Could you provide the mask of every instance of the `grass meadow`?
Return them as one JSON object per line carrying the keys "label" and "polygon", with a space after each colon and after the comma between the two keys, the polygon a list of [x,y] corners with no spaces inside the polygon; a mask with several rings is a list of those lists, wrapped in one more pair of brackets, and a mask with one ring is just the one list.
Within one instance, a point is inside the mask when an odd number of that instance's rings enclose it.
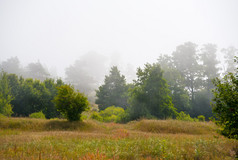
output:
{"label": "grass meadow", "polygon": [[238,155],[238,141],[226,138],[216,132],[220,129],[212,122],[190,122],[174,120],[143,120],[135,121],[125,124],[105,123],[89,120],[82,122],[68,122],[65,120],[47,120],[24,118],[0,118],[0,159],[31,159],[35,160],[52,159],[60,159],[64,160],[69,159],[88,160],[127,159],[132,160],[143,159],[148,160],[173,159],[189,159],[202,160],[219,159],[224,160],[235,159]]}

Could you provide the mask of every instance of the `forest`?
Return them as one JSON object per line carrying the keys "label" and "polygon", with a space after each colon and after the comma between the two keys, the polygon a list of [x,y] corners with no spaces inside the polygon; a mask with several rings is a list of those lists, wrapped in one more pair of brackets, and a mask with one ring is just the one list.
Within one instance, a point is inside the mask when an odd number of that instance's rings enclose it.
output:
{"label": "forest", "polygon": [[[217,60],[217,46],[214,44],[206,44],[199,46],[191,42],[187,42],[176,47],[175,51],[170,55],[160,55],[156,61],[152,64],[146,63],[144,66],[137,68],[136,77],[130,84],[125,80],[128,78],[123,75],[117,66],[111,66],[110,71],[105,77],[103,82],[103,74],[106,70],[100,55],[97,55],[100,62],[92,61],[93,64],[88,63],[93,55],[89,55],[82,57],[82,59],[76,60],[74,64],[65,69],[66,79],[56,78],[52,77],[47,69],[39,61],[35,63],[29,63],[26,67],[22,67],[20,62],[17,57],[9,58],[8,60],[1,62],[0,66],[2,70],[1,77],[1,113],[8,116],[19,117],[27,117],[33,113],[40,112],[44,114],[47,119],[54,118],[64,118],[57,109],[53,100],[57,94],[57,87],[69,84],[78,91],[84,94],[89,99],[90,105],[83,117],[97,119],[103,121],[111,121],[126,122],[142,118],[154,119],[165,119],[183,116],[196,120],[200,116],[204,116],[206,120],[215,118],[212,112],[212,104],[214,85],[211,81],[217,77],[220,78],[230,72],[234,74],[238,64],[233,61],[238,52],[237,48],[231,47],[225,48],[220,51],[224,56],[225,63],[223,64]],[[106,113],[103,112],[115,113],[110,119],[104,117]],[[107,111],[108,106],[112,111]],[[225,69],[221,70],[223,65]]]}

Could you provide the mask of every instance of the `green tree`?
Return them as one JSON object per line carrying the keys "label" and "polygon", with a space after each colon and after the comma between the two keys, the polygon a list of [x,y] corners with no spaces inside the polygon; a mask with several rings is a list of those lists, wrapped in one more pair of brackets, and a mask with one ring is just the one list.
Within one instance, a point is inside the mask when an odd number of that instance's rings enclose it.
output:
{"label": "green tree", "polygon": [[135,86],[131,91],[130,96],[131,94],[130,103],[130,113],[131,119],[137,119],[141,117],[156,117],[160,119],[165,119],[169,117],[173,117],[177,113],[175,108],[173,106],[171,97],[169,96],[170,92],[167,85],[166,81],[163,77],[163,73],[159,64],[151,64],[153,65],[146,63],[144,69],[138,68],[137,73],[137,79],[135,82]]}
{"label": "green tree", "polygon": [[197,45],[193,43],[189,42],[184,43],[184,44],[177,47],[175,52],[173,52],[173,61],[176,68],[176,69],[180,71],[182,75],[185,79],[186,88],[188,89],[191,96],[191,100],[192,104],[194,103],[195,93],[199,88],[201,88],[202,81],[201,76],[202,78],[202,67],[198,62]]}
{"label": "green tree", "polygon": [[55,103],[53,102],[52,101],[57,94],[57,87],[59,87],[65,84],[63,82],[61,79],[57,79],[55,83],[55,80],[53,79],[47,79],[43,81],[44,85],[49,92],[49,94],[47,98],[45,109],[43,111],[45,114],[46,118],[49,118],[60,117],[60,112],[56,110]]}
{"label": "green tree", "polygon": [[191,108],[189,104],[189,96],[188,92],[185,87],[185,80],[184,78],[178,70],[174,66],[172,57],[171,57],[167,55],[161,55],[158,60],[158,62],[161,66],[162,70],[164,71],[163,76],[166,80],[169,87],[170,92],[171,91],[169,95],[170,95],[172,99],[172,104],[173,102],[175,109],[176,107],[178,112],[183,111],[184,111],[188,112]]}
{"label": "green tree", "polygon": [[49,100],[50,93],[42,82],[38,80],[34,80],[30,78],[26,79],[24,79],[20,77],[19,82],[19,86],[15,86],[15,88],[18,87],[18,90],[14,96],[15,98],[12,102],[12,103],[14,107],[13,109],[15,117],[16,116],[27,116],[28,118],[29,114],[36,112],[43,111],[44,111],[48,104]]}
{"label": "green tree", "polygon": [[[233,138],[238,139],[238,72],[236,72],[236,75],[232,73],[227,73],[229,74],[225,75],[223,79],[219,79],[219,78],[214,79],[213,83],[215,86],[215,88],[213,92],[214,94],[214,103],[212,104],[213,108],[213,111],[218,119],[217,122],[222,128],[222,134],[230,138]],[[236,58],[237,62],[238,58]]]}
{"label": "green tree", "polygon": [[96,92],[97,99],[96,100],[96,104],[98,104],[100,110],[104,110],[106,108],[110,106],[117,106],[121,107],[125,109],[128,106],[127,101],[127,94],[128,88],[126,84],[125,76],[120,74],[120,72],[116,66],[113,66],[111,69],[109,76],[105,76],[104,84],[100,86],[98,90]]}
{"label": "green tree", "polygon": [[63,81],[61,79],[57,79],[56,81],[53,79],[47,79],[42,82],[38,80],[34,80],[30,78],[26,79],[22,78],[24,77],[19,77],[15,74],[8,74],[7,77],[8,83],[11,90],[11,94],[14,98],[11,102],[13,109],[14,113],[13,116],[27,116],[32,113],[35,112],[43,111],[43,112],[46,116],[46,118],[51,118],[58,117],[61,115],[60,114],[57,110],[54,103],[52,101],[57,94],[57,87],[63,85]]}
{"label": "green tree", "polygon": [[13,113],[11,104],[10,104],[13,99],[12,94],[11,96],[10,89],[8,83],[7,75],[6,72],[1,72],[0,75],[0,113],[6,116],[9,116],[10,117],[12,113]]}
{"label": "green tree", "polygon": [[58,88],[58,95],[55,97],[54,102],[56,104],[56,108],[70,121],[77,121],[81,120],[81,113],[86,110],[88,109],[89,103],[87,99],[83,94],[79,92],[75,92],[74,88],[72,86],[68,85],[63,85],[59,87]]}

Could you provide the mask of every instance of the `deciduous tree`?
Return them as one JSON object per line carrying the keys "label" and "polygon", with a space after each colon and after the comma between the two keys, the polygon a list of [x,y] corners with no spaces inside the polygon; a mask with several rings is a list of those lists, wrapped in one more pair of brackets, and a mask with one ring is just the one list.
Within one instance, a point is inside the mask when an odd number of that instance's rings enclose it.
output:
{"label": "deciduous tree", "polygon": [[163,73],[159,64],[150,64],[146,63],[144,69],[138,68],[137,73],[137,79],[135,82],[135,87],[131,90],[130,107],[130,111],[131,119],[137,119],[141,117],[150,117],[150,116],[159,118],[160,119],[165,119],[169,117],[173,117],[177,113],[175,108],[173,106],[171,97],[169,96],[170,92],[170,91],[166,82],[166,81],[163,76]]}
{"label": "deciduous tree", "polygon": [[58,90],[58,94],[55,98],[54,101],[58,110],[59,111],[70,121],[77,121],[81,120],[81,113],[86,110],[88,109],[89,103],[87,99],[84,94],[75,91],[73,87],[69,85],[64,85],[57,88]]}

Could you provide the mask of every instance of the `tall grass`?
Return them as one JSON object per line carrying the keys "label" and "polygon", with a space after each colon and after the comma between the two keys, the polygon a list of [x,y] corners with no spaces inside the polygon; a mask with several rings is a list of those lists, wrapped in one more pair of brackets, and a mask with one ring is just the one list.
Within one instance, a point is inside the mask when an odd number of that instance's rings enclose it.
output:
{"label": "tall grass", "polygon": [[96,159],[100,160],[111,159],[168,159],[205,159],[234,159],[238,154],[238,142],[235,140],[228,139],[216,133],[216,127],[213,123],[205,122],[185,122],[173,120],[144,120],[132,122],[127,124],[103,123],[99,123],[95,121],[73,122],[68,122],[64,120],[43,120],[24,118],[6,118],[0,120],[0,159],[71,159],[92,160]]}
{"label": "tall grass", "polygon": [[46,120],[42,119],[22,118],[1,118],[0,121],[0,128],[3,129],[16,129],[24,131],[45,131],[64,130],[72,130],[87,131],[91,131],[97,129],[99,129],[101,125],[98,122],[90,120],[83,122],[69,122],[66,120]]}
{"label": "tall grass", "polygon": [[131,121],[131,126],[135,129],[146,132],[161,133],[166,133],[177,134],[181,133],[186,134],[209,134],[213,133],[218,129],[213,122],[192,122],[188,121],[170,120],[149,120],[143,119],[143,120],[132,122]]}

